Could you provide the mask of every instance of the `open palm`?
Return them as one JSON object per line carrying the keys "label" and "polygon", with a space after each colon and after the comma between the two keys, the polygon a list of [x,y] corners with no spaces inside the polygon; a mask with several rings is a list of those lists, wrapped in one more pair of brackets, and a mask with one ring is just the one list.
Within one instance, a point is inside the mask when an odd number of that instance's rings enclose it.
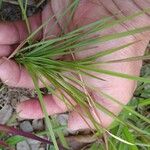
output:
{"label": "open palm", "polygon": [[[22,41],[28,36],[26,26],[23,21],[18,21],[16,22],[4,22],[0,23],[0,68],[0,77],[3,82],[10,86],[32,88],[34,88],[34,86],[31,78],[25,69],[26,68],[21,67],[12,60],[7,60],[6,57],[10,55],[18,44]],[[136,5],[132,0],[124,1],[116,0],[116,3],[112,2],[112,0],[106,0],[105,2],[102,0],[97,0],[93,1],[87,0],[81,0],[78,6],[73,19],[70,24],[68,30],[70,30],[74,27],[81,26],[85,25],[100,19],[106,16],[111,16],[115,13],[119,12],[116,18],[124,15],[128,16],[134,12],[139,10],[148,6],[149,2],[141,2],[137,0]],[[147,45],[149,41],[149,33],[143,33],[136,36],[132,36],[95,45],[92,49],[87,47],[87,50],[76,54],[76,58],[81,59],[96,53],[104,50],[131,42],[140,39],[141,41],[127,48],[122,49],[122,50],[106,56],[100,59],[100,61],[106,61],[125,58],[143,55]],[[136,83],[133,81],[116,77],[106,75],[98,74],[97,76],[104,79],[105,81],[94,78],[90,78],[87,76],[83,77],[84,82],[87,83],[96,89],[104,92],[110,95],[126,105],[131,98],[136,87]],[[50,27],[53,25],[61,11],[63,11],[67,5],[67,0],[52,0],[45,8],[41,14],[35,15],[29,19],[32,31],[39,27],[47,18],[56,14],[56,18],[50,21],[49,23],[35,38],[39,39],[43,37],[52,38],[60,35],[61,30],[64,26],[67,19],[67,16],[58,21],[58,24],[54,27],[52,31],[48,32]],[[66,106],[56,97],[51,95],[50,95],[44,96],[47,111],[49,115],[51,115],[68,111],[70,111],[68,125],[69,129],[74,130],[85,129],[89,127],[82,118],[77,112],[68,110]],[[43,117],[42,111],[39,102],[36,100],[28,100],[18,105],[17,110],[19,112],[20,117],[30,119],[37,119]],[[134,75],[139,75],[140,70],[142,62],[137,60],[136,62],[125,62],[108,64],[100,65],[98,66],[102,69]],[[118,25],[117,27],[109,29],[110,30],[103,31],[102,35],[124,31],[138,27],[141,27],[146,25],[150,25],[150,20],[149,16],[145,14],[145,15],[136,18],[132,21],[126,22],[128,23]],[[103,97],[99,96],[99,94],[89,89],[90,95],[99,103],[112,112],[116,114],[120,112],[122,108],[117,104]],[[105,127],[109,126],[113,119],[102,111],[98,110],[97,111],[100,119],[103,126]],[[96,120],[97,118],[92,109],[91,112]],[[76,104],[76,110],[81,111],[79,106]],[[121,14],[118,8],[122,10]]]}

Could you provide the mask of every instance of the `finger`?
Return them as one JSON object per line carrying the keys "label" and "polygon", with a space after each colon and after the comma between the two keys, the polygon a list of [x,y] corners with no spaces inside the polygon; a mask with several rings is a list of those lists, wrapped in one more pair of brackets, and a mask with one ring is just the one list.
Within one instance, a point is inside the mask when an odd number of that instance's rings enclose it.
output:
{"label": "finger", "polygon": [[2,57],[6,57],[10,55],[11,54],[13,50],[12,47],[11,47],[8,45],[0,45],[0,59]]}
{"label": "finger", "polygon": [[94,127],[92,123],[88,118],[83,110],[78,106],[76,106],[75,111],[73,111],[69,114],[68,123],[68,129],[71,131],[80,131],[90,129],[94,129]]}
{"label": "finger", "polygon": [[34,88],[34,85],[30,76],[26,70],[24,70],[26,69],[20,66],[12,60],[8,60],[7,58],[1,58],[0,61],[0,78],[2,81],[4,83],[10,86],[16,87],[33,88]]}
{"label": "finger", "polygon": [[[62,1],[58,0],[51,0],[52,11],[54,12],[56,19],[57,20],[59,25],[63,32],[67,32],[68,30],[68,26],[70,22],[69,21],[71,12],[68,8],[68,7],[70,3],[68,0],[60,0]],[[66,12],[65,14],[63,13]]]}
{"label": "finger", "polygon": [[[67,96],[67,95],[64,91],[63,94],[67,98],[65,102],[64,96],[62,100],[61,98],[62,96],[59,91],[56,90],[55,93],[55,95],[47,95],[43,97],[44,100],[44,104],[46,108],[48,115],[52,115],[65,112],[72,109],[69,105],[73,106],[77,105],[76,104],[71,97]],[[36,99],[32,99],[20,103],[17,107],[17,112],[18,112],[20,117],[22,118],[33,119],[37,119],[42,118],[44,117],[39,101]]]}
{"label": "finger", "polygon": [[[77,111],[74,111],[69,114],[68,123],[68,128],[70,131],[74,131],[91,130],[91,129],[95,130],[95,127],[93,123],[85,113],[78,105],[75,109]],[[93,115],[95,120],[95,122],[96,120],[98,124],[99,122],[99,128],[104,127],[102,128],[107,128],[112,122],[113,120],[114,119],[102,111],[99,111],[98,118],[96,118],[98,117],[94,115],[96,114],[91,112],[91,115]]]}
{"label": "finger", "polygon": [[[44,117],[44,115],[41,108],[39,101],[36,99],[31,99],[33,100],[28,100],[23,102],[19,104],[18,103],[17,110],[17,111],[19,115],[21,118],[32,119],[39,119]],[[62,106],[61,103],[56,102],[55,98],[51,95],[48,95],[43,97],[44,101],[43,102],[46,108],[48,115],[52,115],[65,112],[67,111],[67,107],[64,107],[64,103]]]}
{"label": "finger", "polygon": [[[6,44],[4,45],[14,44],[18,43],[26,38],[27,38],[28,34],[27,27],[24,21],[17,21],[13,22],[0,22],[0,44]],[[29,24],[31,28],[32,33],[34,31],[40,26],[41,22],[41,18],[40,14],[37,14],[33,16],[28,18]],[[36,38],[39,38],[40,37],[42,32],[38,32],[38,34],[36,34]]]}
{"label": "finger", "polygon": [[60,33],[61,31],[59,25],[55,22],[57,21],[55,15],[54,17],[54,13],[51,6],[51,2],[49,2],[45,7],[42,13],[42,22],[47,24],[43,27],[43,38],[52,38],[57,37]]}
{"label": "finger", "polygon": [[[44,117],[39,101],[36,99],[31,99],[33,100],[28,100],[21,103],[17,105],[17,111],[20,117],[26,119],[39,119]],[[84,111],[81,111],[80,107],[76,107],[76,113],[75,111],[70,114],[68,124],[68,128],[72,131],[80,130],[85,129],[89,129],[89,124],[90,126],[90,127],[94,129],[94,127],[90,120],[89,120],[83,112]],[[69,109],[66,107],[64,107],[64,103],[62,106],[59,100],[58,102],[53,96],[49,95],[45,96],[44,97],[44,103],[47,111],[49,115],[52,115],[65,112]],[[112,119],[107,117],[107,119],[105,118],[106,116],[105,114],[103,117],[105,124],[109,124],[112,120]],[[84,120],[81,116],[78,112],[82,112],[80,113],[84,116]],[[87,122],[84,121],[86,120]],[[88,121],[88,125],[87,123]]]}

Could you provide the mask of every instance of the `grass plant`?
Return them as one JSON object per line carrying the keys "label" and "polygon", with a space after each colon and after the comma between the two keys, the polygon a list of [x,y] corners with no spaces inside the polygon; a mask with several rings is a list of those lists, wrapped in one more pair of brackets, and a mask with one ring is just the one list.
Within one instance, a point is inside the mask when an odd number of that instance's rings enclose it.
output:
{"label": "grass plant", "polygon": [[[87,75],[91,78],[96,78],[100,80],[104,80],[93,75],[93,73],[106,74],[106,75],[115,76],[119,78],[124,78],[137,81],[143,84],[147,84],[150,83],[150,79],[146,77],[140,77],[107,70],[98,69],[96,66],[102,63],[111,63],[125,61],[133,61],[141,59],[149,59],[149,55],[141,56],[106,62],[98,62],[97,59],[128,47],[140,41],[131,42],[125,45],[115,47],[98,53],[83,59],[76,59],[75,54],[82,51],[86,51],[86,47],[110,41],[116,39],[118,39],[143,32],[150,31],[150,25],[147,26],[113,34],[101,36],[93,36],[94,33],[100,32],[118,25],[119,24],[133,19],[150,11],[149,8],[139,12],[136,12],[130,16],[123,17],[115,21],[113,17],[104,18],[95,22],[73,30],[67,33],[63,31],[60,37],[47,40],[47,38],[37,42],[33,42],[32,39],[35,34],[45,26],[52,17],[44,23],[35,31],[31,33],[26,13],[26,7],[22,6],[21,0],[18,0],[22,11],[23,17],[27,25],[29,36],[25,41],[23,41],[9,58],[17,60],[16,62],[26,68],[33,80],[34,85],[38,95],[40,104],[44,114],[46,125],[48,130],[46,134],[52,140],[55,150],[59,149],[57,142],[56,133],[60,139],[63,146],[69,148],[60,130],[55,133],[53,125],[58,125],[52,117],[49,117],[44,104],[42,92],[38,84],[39,80],[43,83],[49,92],[59,97],[59,99],[66,103],[66,105],[74,110],[74,107],[67,97],[71,97],[86,113],[88,118],[91,120],[96,131],[92,131],[97,138],[103,134],[104,136],[104,146],[100,143],[96,142],[88,149],[95,150],[93,149],[124,150],[128,149],[137,150],[141,148],[144,150],[150,148],[149,139],[149,129],[145,125],[150,125],[150,121],[146,114],[146,116],[135,110],[137,107],[132,104],[125,106],[118,100],[114,99],[111,95],[98,91],[100,95],[104,96],[123,107],[123,111],[119,117],[114,114],[101,105],[97,103],[91,98],[86,90],[81,91],[71,83],[74,83],[83,89],[90,88],[95,91],[95,89],[86,84],[82,79],[82,75]],[[115,119],[115,121],[109,129],[105,129],[95,119],[91,114],[89,110],[90,104],[91,104],[96,114],[96,109],[100,109]],[[72,12],[69,20],[71,20],[79,1],[77,0],[69,5],[68,8],[64,13],[60,15],[59,20],[69,11]],[[68,60],[54,59],[61,56],[68,55],[72,56],[72,60]],[[144,102],[139,103],[140,107],[149,105],[148,98]],[[0,141],[1,146],[7,146],[8,142]],[[72,73],[71,77],[66,76],[65,72]],[[43,80],[46,79],[53,85],[51,86]],[[61,96],[57,95],[55,89],[60,92]],[[134,126],[135,119],[139,124]],[[138,125],[141,123],[144,124],[144,128]],[[64,91],[67,94],[63,94]],[[85,117],[80,114],[83,118]],[[55,24],[57,24],[58,19]],[[77,77],[74,76],[75,73]],[[24,44],[28,43],[28,45]]]}

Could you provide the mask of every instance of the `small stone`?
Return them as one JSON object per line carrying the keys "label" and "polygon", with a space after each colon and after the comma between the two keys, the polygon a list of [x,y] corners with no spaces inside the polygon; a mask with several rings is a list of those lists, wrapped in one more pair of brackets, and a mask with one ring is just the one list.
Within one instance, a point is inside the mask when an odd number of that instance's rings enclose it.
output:
{"label": "small stone", "polygon": [[33,130],[33,128],[30,122],[28,121],[22,121],[24,122],[20,123],[20,127],[23,131],[28,132],[32,132]]}
{"label": "small stone", "polygon": [[[61,114],[57,116],[57,120],[59,124],[63,126],[67,126],[68,119],[68,114]],[[63,132],[66,137],[69,133],[69,129],[68,131],[67,127],[64,129],[63,128]]]}
{"label": "small stone", "polygon": [[11,106],[9,105],[5,105],[0,111],[0,124],[4,124],[7,123],[7,122],[10,118],[12,114],[13,110]]}
{"label": "small stone", "polygon": [[[28,144],[31,144],[29,145],[34,144],[35,144],[35,145],[40,143],[42,142],[32,139],[28,138],[27,140]],[[41,136],[37,136],[42,138],[44,137]]]}
{"label": "small stone", "polygon": [[57,118],[58,122],[62,125],[67,125],[68,118],[68,114],[61,114],[57,116]]}
{"label": "small stone", "polygon": [[19,102],[23,102],[28,100],[29,98],[28,97],[23,95],[23,97],[22,95],[19,101]]}
{"label": "small stone", "polygon": [[40,144],[35,144],[37,145],[33,144],[31,146],[30,144],[31,150],[39,150]]}
{"label": "small stone", "polygon": [[19,150],[30,150],[30,148],[27,142],[26,141],[22,141],[22,142],[17,143],[16,149]]}
{"label": "small stone", "polygon": [[42,119],[36,120],[36,119],[32,121],[32,125],[34,130],[40,130],[44,129],[44,124]]}
{"label": "small stone", "polygon": [[36,140],[31,139],[27,139],[27,141],[30,146],[31,150],[39,150],[39,148],[41,144],[42,143]]}

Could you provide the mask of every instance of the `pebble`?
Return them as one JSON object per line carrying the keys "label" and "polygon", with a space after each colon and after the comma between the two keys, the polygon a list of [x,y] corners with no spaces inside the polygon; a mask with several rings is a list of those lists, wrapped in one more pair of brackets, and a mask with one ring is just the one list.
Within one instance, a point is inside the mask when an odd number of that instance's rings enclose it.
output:
{"label": "pebble", "polygon": [[0,111],[0,124],[4,124],[7,123],[7,122],[10,118],[12,114],[13,110],[11,106],[9,105],[5,105]]}
{"label": "pebble", "polygon": [[38,119],[36,119],[32,121],[32,125],[34,130],[40,130],[44,129],[44,124],[42,119],[36,120]]}
{"label": "pebble", "polygon": [[18,150],[30,150],[30,148],[27,142],[26,141],[22,141],[22,142],[17,143],[16,148]]}
{"label": "pebble", "polygon": [[58,122],[62,125],[67,125],[68,118],[68,114],[61,114],[57,116],[57,118]]}
{"label": "pebble", "polygon": [[36,144],[35,146],[35,144],[31,144],[31,146],[30,144],[31,150],[39,150],[40,144]]}
{"label": "pebble", "polygon": [[[28,138],[27,141],[28,144],[37,144],[42,142],[32,139]],[[39,136],[42,138],[44,137]]]}
{"label": "pebble", "polygon": [[[57,116],[57,120],[59,124],[63,126],[67,126],[68,119],[68,114],[60,114]],[[69,131],[70,132],[67,128],[67,127],[63,130],[63,132],[65,136],[69,135]]]}
{"label": "pebble", "polygon": [[33,132],[33,128],[30,122],[28,121],[22,121],[24,122],[20,123],[20,127],[23,131],[28,132]]}
{"label": "pebble", "polygon": [[30,146],[31,150],[39,150],[41,143],[41,142],[31,139],[27,139],[27,141]]}

